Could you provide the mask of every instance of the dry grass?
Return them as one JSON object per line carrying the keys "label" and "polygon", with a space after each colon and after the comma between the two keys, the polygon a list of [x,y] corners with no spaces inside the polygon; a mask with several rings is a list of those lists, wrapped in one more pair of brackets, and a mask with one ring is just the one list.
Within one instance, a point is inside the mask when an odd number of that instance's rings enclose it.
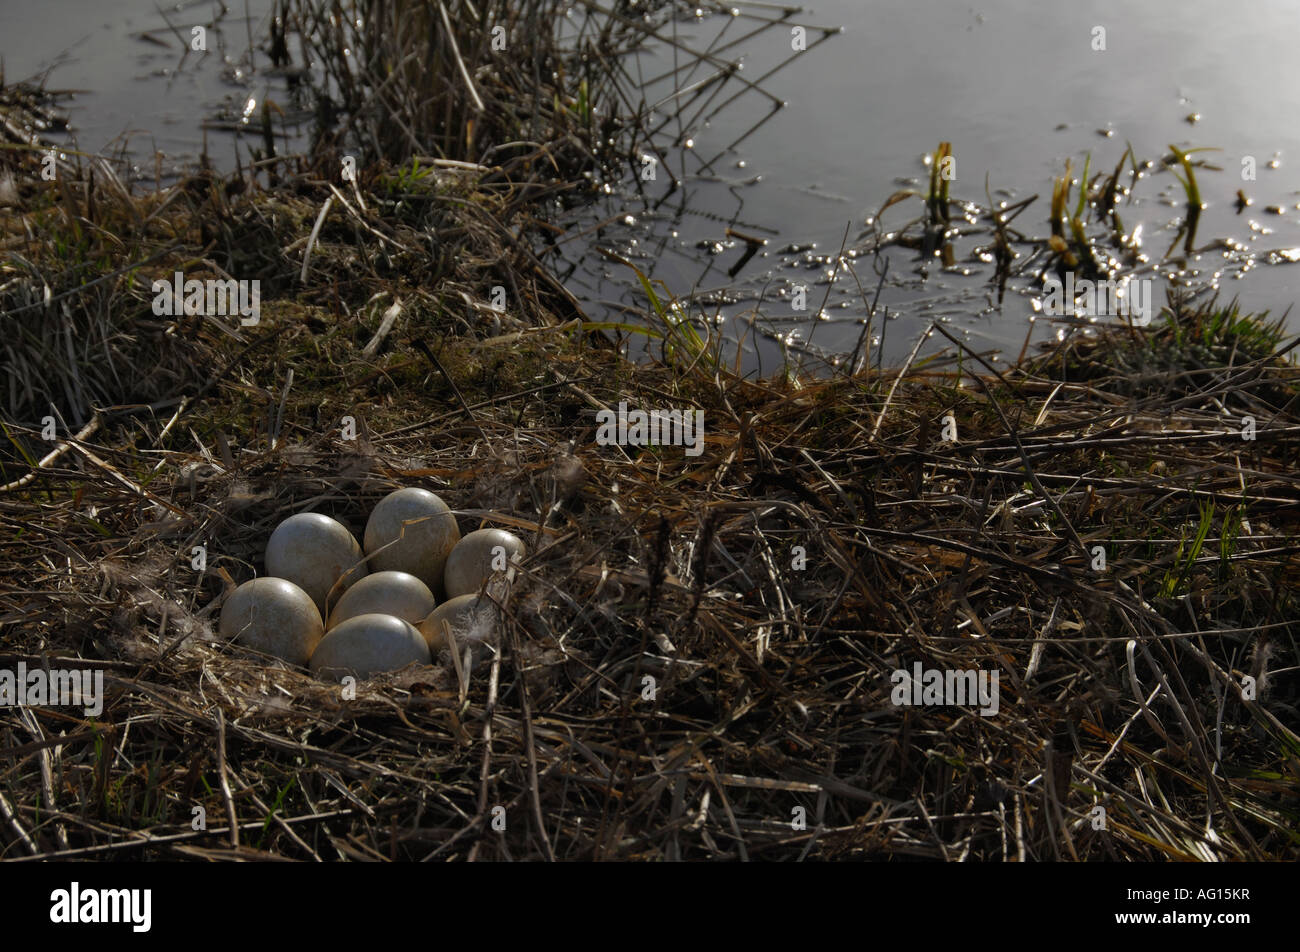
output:
{"label": "dry grass", "polygon": [[[364,314],[337,312],[257,329],[209,391],[171,418],[137,414],[112,421],[0,500],[8,590],[0,599],[7,664],[88,665],[106,670],[108,705],[96,721],[64,708],[6,710],[3,715],[5,855],[343,858],[1295,858],[1296,741],[1296,371],[1278,359],[1246,357],[1215,370],[1169,369],[1163,390],[1133,394],[1130,375],[1097,370],[1162,348],[1204,314],[1179,313],[1159,332],[1083,345],[979,385],[938,371],[806,381],[798,388],[658,365],[633,367],[571,328],[522,330],[506,343],[472,324],[440,342],[439,371],[400,323],[376,358],[365,356]],[[398,484],[432,487],[460,511],[465,530],[495,518],[529,539],[527,569],[507,601],[500,653],[461,689],[445,664],[369,681],[350,702],[333,686],[221,643],[212,633],[223,573],[251,578],[276,520],[304,508],[331,513],[358,531],[375,500]],[[703,456],[595,445],[594,409],[618,404],[704,409],[708,442]],[[914,664],[1000,672],[1000,713],[987,719],[968,707],[894,707],[889,674]],[[284,366],[301,368],[280,421],[261,431],[254,422],[280,406]],[[1258,440],[1245,444],[1223,410],[1259,419]],[[345,408],[359,419],[361,438],[343,441],[336,419]],[[1210,530],[1196,556],[1187,547],[1207,509]],[[959,443],[940,442],[943,416],[956,418]],[[208,572],[192,571],[190,550],[207,545]],[[1243,675],[1259,678],[1258,700],[1241,700]],[[1094,831],[1088,811],[1104,804],[1109,831]],[[1093,544],[1106,548],[1107,571],[1089,569]],[[208,831],[190,829],[194,807],[206,810]],[[792,569],[793,546],[806,548],[806,568]],[[805,808],[807,828],[792,829],[793,808]]]}

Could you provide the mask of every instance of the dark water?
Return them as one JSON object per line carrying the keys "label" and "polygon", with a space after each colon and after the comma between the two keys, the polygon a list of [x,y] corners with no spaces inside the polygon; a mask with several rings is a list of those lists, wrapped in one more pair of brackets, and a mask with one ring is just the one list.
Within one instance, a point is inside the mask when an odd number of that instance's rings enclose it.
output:
{"label": "dark water", "polygon": [[[248,161],[248,144],[260,145],[260,138],[238,144],[225,126],[241,124],[259,133],[262,102],[269,97],[287,116],[304,118],[283,77],[271,74],[269,58],[258,49],[268,35],[270,0],[230,0],[225,10],[212,2],[156,3],[149,0],[5,0],[0,5],[0,49],[7,81],[45,77],[46,88],[76,92],[65,105],[76,148],[125,157],[131,177],[150,182],[196,165],[206,145],[212,163],[220,169],[234,169],[237,160]],[[189,50],[193,25],[205,25],[207,53]],[[304,121],[298,129],[303,136],[309,131]],[[306,138],[292,139],[300,148]]]}
{"label": "dark water", "polygon": [[[1113,169],[1129,142],[1138,157],[1159,160],[1169,144],[1222,149],[1202,156],[1223,170],[1197,170],[1205,208],[1197,242],[1226,237],[1239,246],[1233,253],[1209,252],[1186,261],[1186,274],[1255,309],[1285,310],[1297,296],[1300,272],[1290,265],[1263,267],[1272,250],[1293,258],[1297,247],[1300,71],[1292,44],[1300,29],[1300,6],[1284,2],[1254,3],[1247,10],[1204,0],[1051,4],[990,0],[971,5],[894,0],[820,0],[793,19],[800,23],[844,26],[837,35],[792,55],[789,25],[776,26],[741,45],[746,76],[757,77],[788,61],[762,85],[787,104],[733,149],[725,148],[772,111],[762,95],[751,91],[711,118],[682,124],[692,148],[679,150],[684,188],[661,205],[614,196],[588,218],[594,221],[627,211],[603,232],[602,242],[632,258],[679,294],[693,289],[742,300],[701,310],[721,314],[732,339],[744,333],[756,305],[773,337],[757,337],[757,355],[769,369],[785,357],[780,339],[829,353],[851,349],[862,332],[863,294],[842,267],[820,322],[794,312],[783,293],[796,284],[812,285],[813,312],[823,300],[846,229],[850,250],[869,217],[889,195],[910,184],[924,191],[929,177],[923,157],[948,140],[958,163],[952,196],[985,203],[985,175],[995,202],[1040,196],[1015,224],[1032,235],[1047,236],[1052,180],[1072,157],[1076,178],[1090,152],[1094,171]],[[1010,293],[1000,306],[989,288],[989,268],[960,258],[948,271],[895,247],[881,303],[894,306],[883,345],[886,363],[901,360],[931,319],[946,322],[978,348],[1000,347],[1014,359],[1030,330],[1038,293]],[[1128,230],[1141,229],[1144,252],[1154,265],[1164,254],[1184,213],[1185,196],[1172,174],[1158,166],[1135,188],[1136,203],[1122,212]],[[615,315],[619,304],[643,303],[616,268],[578,252],[571,284]],[[697,50],[724,43],[754,22],[713,17],[677,26]],[[746,245],[725,239],[726,225],[769,240],[765,252],[729,278]],[[889,231],[922,214],[917,197],[885,211],[881,225]],[[667,43],[642,56],[644,76],[669,71],[674,59]],[[870,261],[858,258],[853,267],[871,295],[876,281]],[[1242,158],[1257,160],[1257,181],[1241,181]],[[1255,202],[1243,214],[1233,208],[1239,187]],[[1037,340],[1059,332],[1041,319],[1031,328]],[[790,245],[816,244],[814,254],[780,254]],[[1106,51],[1092,49],[1096,26],[1106,28]],[[723,248],[715,258],[699,250],[701,243]],[[740,13],[765,13],[765,8],[734,4]],[[659,83],[660,98],[672,93],[670,78]]]}
{"label": "dark water", "polygon": [[[782,24],[773,5],[735,2],[736,16],[683,17],[661,31],[688,49],[717,51],[710,64],[667,42],[652,42],[629,66],[664,126],[656,141],[669,163],[639,189],[623,186],[564,220],[587,235],[564,241],[553,261],[594,317],[627,319],[624,308],[646,306],[631,274],[592,252],[597,245],[627,256],[678,295],[702,294],[700,307],[732,341],[744,338],[750,367],[850,350],[862,333],[863,295],[844,264],[830,283],[841,242],[854,253],[871,214],[892,192],[926,185],[925,155],[950,140],[957,163],[953,197],[985,203],[985,176],[995,202],[1040,196],[1015,224],[1025,232],[1045,237],[1052,181],[1071,157],[1077,175],[1088,152],[1096,170],[1112,169],[1129,142],[1139,158],[1159,160],[1170,144],[1221,149],[1201,156],[1221,168],[1197,170],[1205,203],[1199,239],[1230,238],[1237,248],[1190,257],[1179,276],[1222,288],[1251,308],[1282,312],[1297,296],[1300,270],[1264,262],[1300,246],[1300,131],[1295,37],[1300,36],[1300,4],[1270,0],[1243,7],[1206,0],[1044,3],[985,0],[974,4],[884,0],[820,0]],[[254,46],[265,37],[269,2],[232,3],[208,34],[208,55],[187,54],[151,1],[9,0],[0,8],[0,49],[10,81],[53,67],[47,85],[81,90],[69,108],[80,148],[123,150],[143,179],[194,161],[204,147],[204,121],[257,113],[267,96],[291,116],[300,105]],[[950,269],[900,247],[888,250],[890,280],[880,294],[892,317],[871,333],[886,364],[901,359],[931,320],[941,320],[979,349],[998,348],[1013,359],[1030,333],[1043,339],[1059,329],[1034,317],[1037,291],[1013,287],[1000,305],[970,241]],[[1124,224],[1140,231],[1150,264],[1159,263],[1183,214],[1182,189],[1159,164],[1138,184]],[[679,92],[733,62],[762,87],[745,91],[734,76],[695,99]],[[216,165],[230,169],[251,143],[212,129],[205,140]],[[181,32],[215,17],[211,3],[162,7]],[[896,229],[922,212],[916,197],[883,213],[881,227]],[[726,235],[727,228],[767,239],[764,249],[730,277],[747,245]],[[870,257],[847,258],[870,295],[876,282]],[[795,313],[788,296],[796,285],[809,287],[810,311]],[[791,24],[807,24],[807,50],[791,50]],[[1242,181],[1240,170],[1247,155],[1258,163],[1257,181]],[[1238,215],[1232,200],[1240,187],[1255,203]],[[1105,28],[1106,50],[1093,49],[1096,27]]]}

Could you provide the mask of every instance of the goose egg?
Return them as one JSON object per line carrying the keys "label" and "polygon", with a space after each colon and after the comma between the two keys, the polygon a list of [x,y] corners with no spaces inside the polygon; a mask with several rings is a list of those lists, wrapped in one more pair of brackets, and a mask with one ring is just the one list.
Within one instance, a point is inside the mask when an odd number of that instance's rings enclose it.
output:
{"label": "goose egg", "polygon": [[347,619],[361,615],[375,613],[394,615],[414,625],[423,620],[436,606],[435,598],[427,586],[416,577],[405,572],[381,571],[369,575],[355,583],[341,596],[331,612],[327,626],[331,630]]}
{"label": "goose egg", "polygon": [[459,652],[463,654],[466,646],[471,646],[475,665],[486,656],[485,646],[497,644],[499,637],[499,610],[494,602],[485,597],[470,594],[455,597],[437,607],[419,626],[420,631],[428,643],[432,656],[436,658],[449,647],[441,622],[446,621],[451,628]]}
{"label": "goose egg", "polygon": [[449,553],[461,537],[455,517],[443,500],[433,493],[423,489],[408,487],[389,494],[376,505],[367,523],[364,536],[365,550],[370,557],[370,565],[373,571],[402,571],[413,575],[425,583],[436,596],[442,592],[444,566]]}
{"label": "goose egg", "polygon": [[243,583],[228,597],[222,607],[219,625],[220,635],[233,639],[242,645],[299,665],[306,665],[323,634],[321,616],[310,596],[298,586],[282,578],[262,577]]}
{"label": "goose egg", "polygon": [[510,564],[523,558],[525,551],[524,543],[512,533],[494,528],[485,528],[468,533],[454,547],[448,556],[444,570],[444,584],[447,597],[478,593],[485,580],[499,570],[505,572],[507,580],[513,580],[514,570]]}
{"label": "goose egg", "polygon": [[378,673],[397,670],[413,663],[428,664],[431,659],[429,648],[420,632],[408,622],[388,614],[371,613],[352,617],[341,623],[322,638],[310,660],[310,669],[317,674],[338,681],[348,674],[362,680]]}
{"label": "goose egg", "polygon": [[323,618],[326,614],[326,597],[341,577],[339,588],[334,590],[334,597],[368,573],[362,550],[352,533],[338,521],[319,513],[298,513],[279,523],[268,541],[265,558],[267,574],[290,581],[302,588],[312,598]]}

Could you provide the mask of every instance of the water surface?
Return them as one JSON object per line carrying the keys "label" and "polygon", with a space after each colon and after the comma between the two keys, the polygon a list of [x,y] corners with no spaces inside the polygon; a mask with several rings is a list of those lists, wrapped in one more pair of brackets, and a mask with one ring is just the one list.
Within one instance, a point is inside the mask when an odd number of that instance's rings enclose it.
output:
{"label": "water surface", "polygon": [[[1208,251],[1186,262],[1190,275],[1255,308],[1281,312],[1296,298],[1299,271],[1289,266],[1259,266],[1274,252],[1300,247],[1300,194],[1292,163],[1300,153],[1294,37],[1300,36],[1300,5],[1274,0],[1239,7],[1209,0],[1043,3],[984,0],[970,5],[904,0],[818,0],[783,21],[776,5],[737,2],[734,15],[681,16],[661,31],[688,49],[717,51],[706,64],[665,42],[652,42],[628,64],[662,129],[655,140],[669,164],[637,189],[626,179],[586,209],[556,213],[573,231],[551,260],[594,318],[624,318],[647,303],[631,274],[595,253],[599,246],[626,255],[677,295],[701,294],[701,307],[733,341],[744,340],[748,367],[770,369],[784,359],[850,351],[862,334],[866,309],[859,281],[874,295],[873,259],[849,258],[857,277],[834,262],[840,247],[860,251],[871,215],[887,197],[905,187],[926,188],[925,154],[950,141],[957,161],[953,197],[985,203],[985,187],[998,203],[1040,196],[1015,224],[1030,235],[1045,236],[1052,181],[1068,158],[1110,170],[1130,142],[1138,157],[1159,160],[1170,145],[1219,147],[1198,175],[1205,203],[1199,242],[1228,237],[1239,251]],[[300,118],[305,108],[261,51],[271,4],[262,0],[216,8],[205,2],[157,7],[150,0],[9,0],[0,10],[0,48],[9,80],[47,72],[49,87],[79,90],[68,109],[78,147],[123,155],[136,177],[152,181],[194,163],[205,150],[222,170],[244,161],[259,138],[236,139],[213,127],[216,116],[256,126],[263,99]],[[1031,326],[1037,292],[1026,283],[999,302],[973,240],[960,243],[954,269],[894,247],[881,300],[891,316],[872,327],[873,358],[898,362],[933,319],[943,321],[977,347],[1018,354],[1028,333],[1039,339],[1060,331],[1043,320]],[[1144,254],[1159,262],[1183,213],[1181,186],[1158,164],[1135,190],[1136,204],[1124,212],[1126,227],[1141,230]],[[745,91],[734,76],[696,98],[679,92],[733,63],[762,89]],[[186,52],[172,26],[186,35],[194,22],[211,24],[208,53]],[[920,198],[886,210],[880,227],[896,229],[922,213]],[[747,246],[727,228],[768,240],[765,248],[731,276]],[[807,50],[792,51],[792,25],[807,26]],[[808,286],[809,311],[793,311],[790,294]],[[1248,155],[1258,163],[1258,180],[1241,181],[1241,164]],[[304,147],[306,126],[291,126],[288,147]],[[1232,202],[1240,187],[1255,203],[1240,214]],[[1094,49],[1097,27],[1105,28],[1105,50]]]}

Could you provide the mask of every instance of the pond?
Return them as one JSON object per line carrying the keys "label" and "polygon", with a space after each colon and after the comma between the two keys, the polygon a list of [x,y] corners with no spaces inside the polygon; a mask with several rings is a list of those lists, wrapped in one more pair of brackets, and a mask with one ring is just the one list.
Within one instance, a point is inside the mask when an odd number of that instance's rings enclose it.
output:
{"label": "pond", "polygon": [[[995,203],[1038,197],[1015,224],[1028,233],[1047,237],[1052,182],[1071,158],[1076,179],[1090,153],[1093,175],[1114,168],[1130,142],[1136,157],[1157,163],[1135,187],[1123,223],[1140,238],[1150,266],[1162,260],[1184,216],[1185,196],[1173,174],[1158,163],[1170,146],[1220,148],[1196,156],[1222,169],[1196,169],[1204,204],[1196,248],[1224,239],[1230,246],[1187,257],[1181,276],[1240,297],[1245,307],[1281,314],[1296,298],[1300,271],[1263,262],[1295,260],[1300,210],[1293,160],[1297,154],[1297,65],[1288,40],[1300,26],[1300,8],[1280,1],[1253,4],[1249,18],[1216,1],[1040,4],[999,0],[957,5],[895,0],[821,0],[721,54],[762,84],[719,110],[735,89],[671,118],[681,189],[659,204],[669,187],[647,188],[649,200],[629,200],[624,189],[585,215],[589,223],[606,222],[599,242],[628,257],[676,293],[705,292],[707,313],[722,315],[733,340],[748,334],[748,314],[760,309],[771,336],[749,335],[749,361],[771,368],[786,358],[782,342],[824,356],[853,349],[878,278],[869,259],[857,258],[851,275],[843,267],[826,295],[840,246],[859,247],[869,218],[895,192],[929,185],[925,156],[950,141],[957,166],[951,196],[987,205],[985,181]],[[999,304],[986,268],[966,248],[950,269],[894,246],[880,308],[889,307],[882,350],[885,363],[902,361],[932,319],[947,323],[979,350],[998,348],[1014,360],[1029,333],[1045,339],[1061,329],[1044,320],[1031,327],[1041,293],[1026,281]],[[612,319],[623,305],[644,306],[644,295],[616,267],[575,245],[569,286]],[[694,49],[718,48],[780,13],[772,5],[735,3],[735,23],[717,15],[677,24],[677,36]],[[672,97],[673,45],[665,41],[644,51],[637,75],[666,76],[647,92],[647,102]],[[918,196],[884,211],[881,228],[898,228],[923,212]],[[745,241],[727,237],[727,228],[768,242],[732,279],[728,274],[748,250]],[[789,290],[810,285],[809,312],[792,310]],[[807,24],[807,49],[792,53],[792,24]],[[687,68],[677,85],[687,88],[711,72]],[[1256,180],[1242,181],[1243,161],[1254,161]],[[1253,204],[1239,213],[1234,198],[1241,188]],[[844,29],[823,39],[823,25]],[[785,104],[775,111],[765,92]]]}
{"label": "pond", "polygon": [[[979,350],[1014,359],[1029,338],[1047,339],[1063,329],[1038,315],[1042,294],[1033,260],[1001,296],[993,285],[986,216],[976,207],[1036,198],[1014,223],[1028,238],[1046,239],[1053,182],[1071,159],[1075,180],[1088,158],[1092,176],[1114,169],[1130,144],[1137,162],[1149,161],[1122,210],[1160,302],[1170,276],[1238,296],[1246,307],[1280,314],[1295,300],[1299,272],[1285,263],[1300,257],[1300,194],[1291,164],[1300,151],[1293,36],[1300,35],[1300,7],[1278,0],[1254,3],[1249,16],[1213,0],[1044,4],[990,0],[968,5],[892,0],[820,0],[792,14],[779,4],[736,2],[728,13],[684,11],[626,64],[659,132],[644,144],[654,178],[635,168],[590,205],[554,211],[567,232],[549,259],[593,319],[624,320],[647,302],[631,271],[596,253],[600,248],[622,255],[710,320],[733,342],[743,342],[744,365],[768,372],[787,360],[817,363],[853,350],[868,332],[873,360],[900,362],[934,320]],[[219,169],[247,161],[250,141],[237,146],[224,132],[269,97],[288,120],[287,148],[305,148],[310,112],[260,50],[271,5],[261,0],[216,9],[208,2],[159,8],[147,0],[61,2],[13,0],[0,9],[0,49],[9,81],[47,71],[49,88],[78,91],[66,105],[79,147],[123,154],[146,181],[169,177],[207,151]],[[874,218],[889,196],[929,185],[926,158],[943,141],[953,145],[952,197],[968,203],[969,229],[946,262],[922,250],[875,242],[924,213],[923,195],[909,196]],[[1173,169],[1160,163],[1172,146],[1220,150],[1195,153],[1203,210],[1194,252],[1159,267],[1185,217],[1185,195]],[[208,56],[182,52],[181,38],[193,23],[210,23]],[[870,329],[863,322],[878,292],[878,309]],[[937,335],[921,352],[947,346]],[[1252,202],[1238,210],[1238,189]]]}

